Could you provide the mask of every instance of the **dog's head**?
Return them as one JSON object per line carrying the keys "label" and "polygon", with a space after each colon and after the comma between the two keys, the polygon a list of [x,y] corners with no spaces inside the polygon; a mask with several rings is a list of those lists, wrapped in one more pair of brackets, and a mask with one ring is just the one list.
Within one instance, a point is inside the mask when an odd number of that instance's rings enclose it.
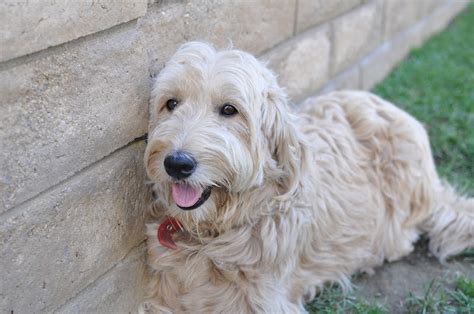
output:
{"label": "dog's head", "polygon": [[191,42],[184,45],[178,50],[158,76],[153,87],[150,110],[149,140],[145,155],[145,162],[148,174],[155,186],[159,203],[168,210],[168,214],[179,217],[184,222],[214,221],[240,218],[262,209],[239,206],[237,200],[245,199],[250,192],[269,193],[267,187],[271,186],[270,198],[291,194],[296,190],[299,172],[298,142],[291,115],[288,111],[285,92],[277,85],[275,76],[252,55],[236,50],[217,51],[205,43]]}

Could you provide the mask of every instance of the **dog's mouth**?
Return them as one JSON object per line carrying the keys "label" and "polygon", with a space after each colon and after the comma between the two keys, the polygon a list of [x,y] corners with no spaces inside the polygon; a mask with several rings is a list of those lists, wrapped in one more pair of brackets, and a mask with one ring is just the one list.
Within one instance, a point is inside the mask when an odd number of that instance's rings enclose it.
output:
{"label": "dog's mouth", "polygon": [[192,210],[197,208],[207,201],[210,196],[211,192],[211,187],[204,188],[194,187],[186,183],[172,183],[172,196],[174,200],[178,207],[184,210]]}

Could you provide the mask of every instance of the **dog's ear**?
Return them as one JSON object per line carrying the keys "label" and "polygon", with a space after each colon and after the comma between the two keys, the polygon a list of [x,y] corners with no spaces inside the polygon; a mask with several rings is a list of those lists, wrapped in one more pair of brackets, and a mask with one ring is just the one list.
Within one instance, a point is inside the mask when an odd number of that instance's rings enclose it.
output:
{"label": "dog's ear", "polygon": [[280,198],[292,197],[298,190],[300,181],[303,159],[303,149],[300,134],[296,127],[296,116],[292,114],[288,106],[286,92],[280,87],[279,87],[273,74],[269,73],[266,77],[268,84],[264,92],[264,101],[262,111],[262,130],[268,146],[270,153],[276,164],[280,173],[277,180],[282,189],[281,191]]}

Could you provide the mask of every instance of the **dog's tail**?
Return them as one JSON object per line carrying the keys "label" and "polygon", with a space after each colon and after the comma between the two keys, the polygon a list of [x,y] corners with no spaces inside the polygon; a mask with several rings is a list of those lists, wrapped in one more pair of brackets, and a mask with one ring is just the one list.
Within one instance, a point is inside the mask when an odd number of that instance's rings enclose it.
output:
{"label": "dog's tail", "polygon": [[470,248],[474,248],[474,198],[469,198],[461,196],[447,183],[442,183],[434,199],[436,199],[433,210],[429,217],[420,225],[421,229],[426,232],[430,239],[429,247],[431,252],[443,262],[449,257],[460,253],[466,249]]}

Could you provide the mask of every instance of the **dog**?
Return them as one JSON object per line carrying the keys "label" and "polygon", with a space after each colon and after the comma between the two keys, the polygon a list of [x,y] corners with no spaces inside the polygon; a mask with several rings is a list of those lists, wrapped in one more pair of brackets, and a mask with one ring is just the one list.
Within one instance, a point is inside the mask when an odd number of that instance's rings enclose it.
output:
{"label": "dog", "polygon": [[463,197],[438,177],[426,132],[420,122],[392,104],[368,92],[358,91],[333,92],[315,99],[298,110],[290,110],[285,92],[278,84],[275,76],[264,64],[248,53],[230,49],[218,51],[207,43],[190,42],[181,46],[157,77],[151,94],[149,135],[144,159],[147,172],[157,196],[151,211],[152,223],[147,225],[148,245],[148,262],[151,269],[148,297],[141,307],[141,311],[164,313],[255,313],[284,313],[305,312],[304,303],[312,299],[325,283],[333,282],[349,288],[351,275],[358,271],[369,271],[386,261],[394,261],[410,253],[420,234],[430,237],[430,251],[442,261],[474,245],[474,199]]}

